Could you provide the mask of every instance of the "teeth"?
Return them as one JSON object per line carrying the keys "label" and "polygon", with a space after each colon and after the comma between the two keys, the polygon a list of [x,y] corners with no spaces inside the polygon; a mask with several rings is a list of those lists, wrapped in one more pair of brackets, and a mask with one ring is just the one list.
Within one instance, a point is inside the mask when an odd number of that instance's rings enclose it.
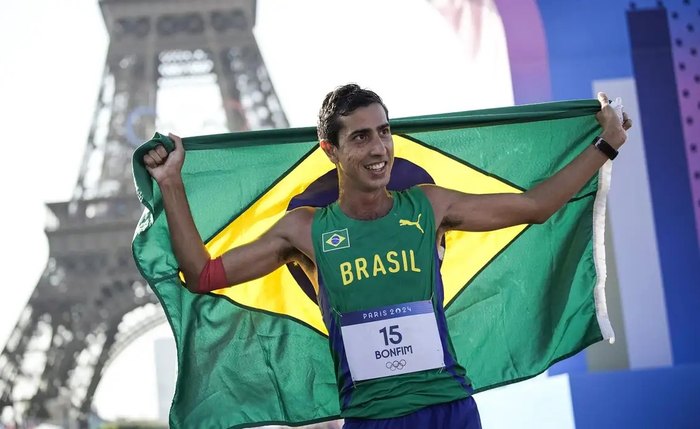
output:
{"label": "teeth", "polygon": [[378,170],[384,167],[386,163],[387,162],[379,162],[381,163],[372,164],[365,167],[366,168],[370,170]]}

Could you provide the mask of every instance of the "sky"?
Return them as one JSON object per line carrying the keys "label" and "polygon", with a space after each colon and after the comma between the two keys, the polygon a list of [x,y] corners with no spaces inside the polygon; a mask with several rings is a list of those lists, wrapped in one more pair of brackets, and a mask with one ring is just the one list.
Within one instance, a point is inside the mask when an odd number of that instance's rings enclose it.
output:
{"label": "sky", "polygon": [[[423,0],[258,0],[255,34],[268,71],[291,126],[313,126],[322,97],[334,87],[351,81],[379,92],[387,105],[392,118],[509,105],[513,104],[502,28],[497,13],[485,13],[480,38],[482,48],[475,53],[465,48],[463,33],[459,38],[435,9]],[[74,189],[86,143],[103,70],[108,38],[96,0],[25,0],[21,2],[4,2],[0,7],[0,115],[4,142],[0,158],[0,182],[3,205],[0,226],[0,259],[5,282],[0,305],[0,347],[3,347],[43,270],[49,254],[44,229],[46,221],[45,202],[68,201]],[[169,327],[162,325],[143,336],[121,354],[107,370],[95,396],[95,407],[104,418],[157,418],[153,340],[170,336]],[[216,101],[209,101],[206,89],[159,94],[158,123],[161,132],[173,131],[183,136],[202,134],[202,127],[218,109],[191,109],[192,104],[216,106]]]}

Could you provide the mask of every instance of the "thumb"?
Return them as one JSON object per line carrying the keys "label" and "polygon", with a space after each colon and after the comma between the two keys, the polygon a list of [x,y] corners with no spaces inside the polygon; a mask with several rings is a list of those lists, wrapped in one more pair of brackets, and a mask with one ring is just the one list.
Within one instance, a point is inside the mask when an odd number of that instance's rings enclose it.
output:
{"label": "thumb", "polygon": [[605,106],[610,104],[610,102],[608,96],[603,92],[598,92],[597,97],[601,105],[601,108],[605,107]]}
{"label": "thumb", "polygon": [[180,137],[174,134],[170,133],[169,132],[168,137],[174,142],[175,146],[175,151],[180,151],[184,152],[184,146]]}

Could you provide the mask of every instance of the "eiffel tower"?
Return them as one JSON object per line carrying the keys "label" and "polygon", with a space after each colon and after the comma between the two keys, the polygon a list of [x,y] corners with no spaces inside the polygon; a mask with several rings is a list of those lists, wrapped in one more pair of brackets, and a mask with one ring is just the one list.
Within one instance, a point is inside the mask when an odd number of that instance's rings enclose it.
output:
{"label": "eiffel tower", "polygon": [[142,334],[166,320],[157,299],[144,282],[133,263],[130,242],[142,209],[135,195],[130,165],[131,154],[135,146],[153,134],[156,121],[156,98],[159,88],[169,79],[185,79],[206,76],[213,78],[220,91],[226,124],[230,131],[260,128],[280,128],[289,126],[273,88],[253,34],[256,0],[99,0],[110,39],[104,72],[79,178],[71,201],[48,204],[50,214],[46,230],[50,251],[48,263],[0,356],[0,415],[12,415],[18,427],[27,427],[44,421],[70,428],[86,428],[91,414],[93,396],[104,372],[117,355]]}

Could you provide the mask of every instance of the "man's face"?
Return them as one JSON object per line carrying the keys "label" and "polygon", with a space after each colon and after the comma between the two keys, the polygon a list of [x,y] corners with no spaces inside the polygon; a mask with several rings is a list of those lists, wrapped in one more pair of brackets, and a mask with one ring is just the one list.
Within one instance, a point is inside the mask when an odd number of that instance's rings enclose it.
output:
{"label": "man's face", "polygon": [[333,149],[334,155],[330,157],[338,166],[344,188],[352,187],[363,191],[371,191],[386,187],[389,182],[390,174],[393,163],[393,141],[386,113],[380,104],[375,103],[368,106],[359,108],[349,115],[339,118],[342,124],[338,138],[338,147]]}

